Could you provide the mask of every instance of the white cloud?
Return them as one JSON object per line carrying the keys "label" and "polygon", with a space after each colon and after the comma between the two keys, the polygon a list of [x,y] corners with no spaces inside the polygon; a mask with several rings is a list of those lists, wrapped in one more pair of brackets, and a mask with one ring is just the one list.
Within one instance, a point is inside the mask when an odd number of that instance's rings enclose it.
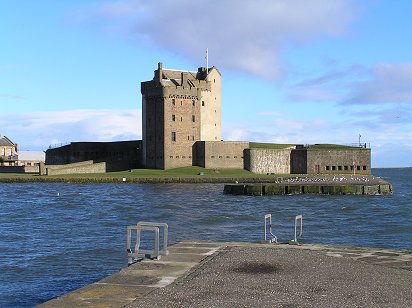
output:
{"label": "white cloud", "polygon": [[336,0],[332,1],[316,0],[291,1],[287,0],[241,0],[237,1],[223,0],[202,0],[196,1],[186,0],[164,1],[138,0],[123,0],[121,1],[109,1],[91,11],[78,13],[82,16],[89,16],[89,20],[94,22],[100,17],[99,24],[106,32],[108,28],[118,31],[126,32],[157,47],[190,59],[196,63],[202,61],[205,49],[209,47],[211,63],[218,67],[239,70],[272,79],[280,79],[283,74],[282,69],[281,49],[287,44],[302,44],[325,35],[336,36],[344,34],[357,13],[359,4],[352,0]]}
{"label": "white cloud", "polygon": [[81,109],[79,110],[73,110],[27,113],[14,113],[2,114],[0,117],[1,134],[8,136],[14,142],[19,144],[22,150],[45,150],[51,144],[57,144],[75,141],[106,141],[133,140],[141,138],[141,110],[136,109],[118,110],[103,109],[97,110]]}
{"label": "white cloud", "polygon": [[285,92],[286,97],[293,102],[320,102],[337,103],[345,100],[351,87],[354,83],[353,80],[358,81],[370,77],[370,70],[363,66],[355,64],[341,69],[334,67],[331,70],[329,66],[326,72],[319,75],[314,76],[311,74],[307,78],[307,74],[303,74],[305,78],[296,83],[286,87]]}
{"label": "white cloud", "polygon": [[371,72],[371,77],[367,80],[353,83],[350,97],[344,102],[350,104],[382,104],[395,103],[412,104],[412,90],[411,86],[412,82],[412,62],[407,63],[396,64],[388,63],[381,63],[376,65]]}

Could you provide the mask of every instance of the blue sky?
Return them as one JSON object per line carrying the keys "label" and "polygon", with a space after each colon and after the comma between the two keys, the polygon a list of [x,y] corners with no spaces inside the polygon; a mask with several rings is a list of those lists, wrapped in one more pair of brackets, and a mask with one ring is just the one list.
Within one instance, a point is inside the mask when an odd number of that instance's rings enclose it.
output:
{"label": "blue sky", "polygon": [[180,0],[171,1],[137,0],[102,1],[84,0],[35,1],[27,0],[13,1],[0,0],[0,132],[19,144],[21,150],[45,150],[49,145],[74,141],[107,141],[141,139],[141,105],[140,82],[151,79],[159,61],[166,68],[194,70],[204,65],[205,48],[209,48],[209,64],[218,67],[223,77],[222,130],[223,140],[233,140],[304,144],[323,143],[355,144],[361,134],[361,141],[372,144],[372,167],[393,167],[412,166],[412,37],[409,32],[412,27],[412,0],[333,0],[269,0],[239,1],[219,0],[198,1]]}

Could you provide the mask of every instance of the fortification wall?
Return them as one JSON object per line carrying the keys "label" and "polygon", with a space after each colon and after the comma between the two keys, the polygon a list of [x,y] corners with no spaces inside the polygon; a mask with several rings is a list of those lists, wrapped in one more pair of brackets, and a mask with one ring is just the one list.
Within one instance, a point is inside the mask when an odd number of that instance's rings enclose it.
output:
{"label": "fortification wall", "polygon": [[244,149],[249,147],[249,142],[237,142],[211,141],[200,141],[196,143],[195,148],[196,158],[196,165],[206,168],[212,169],[215,168],[229,168],[242,169],[244,166],[243,159],[243,155]]}
{"label": "fortification wall", "polygon": [[38,173],[39,171],[39,166],[37,165],[35,166],[0,166],[0,173]]}
{"label": "fortification wall", "polygon": [[371,174],[371,150],[363,148],[350,148],[346,149],[342,148],[336,149],[313,149],[309,148],[307,151],[307,174],[318,174],[316,173],[324,174],[363,174],[367,175]]}
{"label": "fortification wall", "polygon": [[88,161],[88,162],[60,165],[46,166],[46,175],[55,175],[74,174],[97,173],[106,173],[106,162],[97,163],[93,163],[93,161]]}
{"label": "fortification wall", "polygon": [[291,170],[290,165],[291,149],[272,149],[254,148],[252,149],[245,149],[245,169],[246,169],[254,173],[261,174],[275,173],[276,174],[290,174]]}
{"label": "fortification wall", "polygon": [[76,142],[60,147],[46,150],[46,165],[61,165],[92,160],[99,161],[122,161],[134,168],[141,166],[142,156],[142,140],[136,140],[134,141],[102,142]]}

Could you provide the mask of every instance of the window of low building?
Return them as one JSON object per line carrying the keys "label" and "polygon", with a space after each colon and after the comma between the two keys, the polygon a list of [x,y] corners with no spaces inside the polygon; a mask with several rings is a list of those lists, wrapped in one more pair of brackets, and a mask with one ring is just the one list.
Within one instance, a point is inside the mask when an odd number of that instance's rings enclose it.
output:
{"label": "window of low building", "polygon": [[338,166],[338,170],[341,171],[342,170],[342,166]]}
{"label": "window of low building", "polygon": [[344,166],[344,170],[347,171],[349,169],[348,166]]}
{"label": "window of low building", "polygon": [[357,168],[358,172],[359,171],[361,170],[361,166],[358,165]]}
{"label": "window of low building", "polygon": [[332,170],[335,171],[336,170],[336,166],[332,166]]}
{"label": "window of low building", "polygon": [[328,171],[330,170],[330,166],[325,166],[325,170]]}
{"label": "window of low building", "polygon": [[363,170],[367,170],[367,166],[363,166]]}

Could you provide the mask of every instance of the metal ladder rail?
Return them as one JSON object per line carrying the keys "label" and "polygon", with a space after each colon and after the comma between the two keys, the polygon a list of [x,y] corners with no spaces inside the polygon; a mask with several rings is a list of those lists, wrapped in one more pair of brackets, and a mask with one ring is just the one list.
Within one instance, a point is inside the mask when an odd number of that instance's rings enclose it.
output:
{"label": "metal ladder rail", "polygon": [[[303,215],[299,215],[295,216],[294,234],[294,239],[293,239],[288,243],[290,244],[299,245],[298,238],[301,238],[303,233]],[[300,232],[298,237],[297,232],[298,221],[300,221]]]}
{"label": "metal ladder rail", "polygon": [[[158,261],[161,257],[161,255],[168,255],[167,242],[168,244],[168,225],[164,223],[140,222],[136,226],[127,226],[127,242],[128,264],[130,265],[134,262],[142,260],[145,258],[157,259]],[[154,232],[154,246],[153,250],[145,249],[140,249],[141,237],[141,232],[145,230]],[[136,243],[133,252],[131,246],[131,240],[132,230],[136,230]],[[159,246],[160,240],[160,228],[163,228],[164,232],[163,237],[163,248],[161,251]]]}
{"label": "metal ladder rail", "polygon": [[[277,243],[277,237],[272,232],[272,215],[270,214],[266,214],[265,217],[264,238],[264,240],[265,242],[274,243],[272,242]],[[269,233],[272,237],[272,239],[267,239],[267,228],[268,230],[267,222],[269,222]]]}

